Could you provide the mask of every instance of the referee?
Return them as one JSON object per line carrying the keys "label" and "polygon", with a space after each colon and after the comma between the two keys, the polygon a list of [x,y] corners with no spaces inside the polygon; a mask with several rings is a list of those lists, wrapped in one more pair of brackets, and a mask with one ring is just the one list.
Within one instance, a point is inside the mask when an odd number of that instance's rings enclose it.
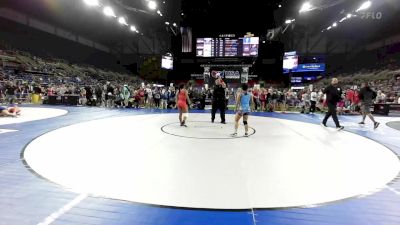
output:
{"label": "referee", "polygon": [[337,103],[341,100],[342,91],[340,87],[338,87],[338,80],[337,78],[333,78],[331,83],[332,84],[325,88],[326,89],[322,92],[327,95],[326,96],[326,100],[328,108],[328,112],[326,113],[325,117],[322,122],[323,127],[327,127],[326,123],[327,123],[328,118],[332,116],[336,126],[336,129],[339,131],[344,129],[344,127],[340,125],[337,115],[337,110],[336,112],[337,107]]}
{"label": "referee", "polygon": [[211,114],[212,117],[211,120],[214,124],[215,116],[218,109],[220,112],[221,122],[222,124],[226,124],[225,118],[226,102],[226,92],[225,94],[226,85],[221,78],[218,78],[215,82],[215,86],[213,92],[212,107]]}

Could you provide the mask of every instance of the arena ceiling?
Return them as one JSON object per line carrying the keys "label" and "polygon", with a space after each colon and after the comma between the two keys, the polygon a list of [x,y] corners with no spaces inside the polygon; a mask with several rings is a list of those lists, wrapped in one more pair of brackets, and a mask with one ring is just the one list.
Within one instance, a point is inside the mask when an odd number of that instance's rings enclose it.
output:
{"label": "arena ceiling", "polygon": [[[130,31],[128,27],[124,27],[119,24],[116,19],[104,16],[100,8],[89,7],[81,0],[10,0],[8,1],[0,1],[0,7],[7,7],[26,14],[53,25],[63,28],[104,44],[111,45],[126,40],[135,39],[138,35]],[[154,11],[149,10],[145,0],[99,0],[102,4],[111,6],[117,15],[126,17],[129,24],[133,24],[145,35],[152,35],[157,32],[163,32],[169,35],[165,28],[165,20],[167,20],[179,22],[180,16],[180,0],[165,0],[164,4],[159,1],[158,8],[162,11],[163,17],[161,17]]]}
{"label": "arena ceiling", "polygon": [[313,4],[316,9],[311,11],[299,14],[299,10],[305,1],[293,0],[282,0],[282,8],[276,11],[276,15],[277,23],[283,25],[286,19],[296,19],[294,27],[297,31],[304,32],[307,30],[311,35],[316,35],[336,22],[339,23],[337,27],[326,33],[333,39],[358,39],[368,41],[380,40],[386,37],[400,33],[400,24],[397,22],[400,21],[400,0],[371,0],[372,4],[370,8],[356,17],[345,21],[341,23],[338,22],[349,13],[353,12],[361,6],[367,0],[310,0],[309,2]]}
{"label": "arena ceiling", "polygon": [[[311,35],[316,36],[335,22],[338,22],[349,13],[353,12],[361,6],[366,0],[308,0],[314,6],[315,10],[300,14],[299,11],[303,4],[306,0],[271,0],[267,1],[253,0],[247,0],[240,4],[233,1],[225,0],[182,0],[182,25],[192,27],[195,34],[202,36],[207,34],[214,35],[224,33],[238,33],[253,32],[260,35],[266,34],[269,29],[279,27],[285,27],[285,19],[297,19],[293,26],[296,32],[307,32]],[[400,0],[371,0],[372,6],[366,12],[371,14],[365,15],[365,19],[360,17],[351,19],[339,24],[339,26],[329,32],[329,36],[333,39],[344,39],[348,38],[353,39],[360,39],[368,41],[378,40],[400,32],[400,24],[396,21],[400,21]]]}
{"label": "arena ceiling", "polygon": [[[262,35],[267,33],[268,29],[284,26],[286,18],[297,19],[292,28],[286,32],[308,32],[312,35],[316,35],[336,21],[338,21],[348,13],[358,8],[365,0],[309,0],[317,9],[299,15],[299,10],[305,1],[293,0],[247,0],[239,4],[235,1],[227,0],[158,0],[160,9],[163,13],[163,17],[149,10],[146,5],[146,0],[99,0],[104,4],[109,5],[115,9],[116,14],[125,16],[130,24],[134,24],[145,35],[163,34],[170,35],[167,31],[165,23],[166,21],[192,27],[195,34],[199,35],[229,33],[242,33],[251,32]],[[9,0],[0,2],[0,7],[7,7],[27,14],[56,26],[64,28],[104,44],[109,45],[135,39],[138,35],[121,26],[116,20],[104,16],[101,10],[96,10],[85,5],[82,0]],[[361,39],[371,41],[380,39],[400,32],[400,0],[372,0],[373,4],[369,12],[376,14],[381,12],[381,19],[369,18],[365,19],[357,18],[346,21],[328,32],[331,39]]]}
{"label": "arena ceiling", "polygon": [[236,33],[243,33],[247,32],[260,33],[266,33],[267,29],[270,28],[275,27],[274,12],[278,8],[279,4],[282,0],[270,0],[266,1],[254,0],[239,1],[223,0],[198,0],[194,1],[190,0],[182,0],[183,25],[186,26],[192,27],[194,32],[203,35],[207,34]]}

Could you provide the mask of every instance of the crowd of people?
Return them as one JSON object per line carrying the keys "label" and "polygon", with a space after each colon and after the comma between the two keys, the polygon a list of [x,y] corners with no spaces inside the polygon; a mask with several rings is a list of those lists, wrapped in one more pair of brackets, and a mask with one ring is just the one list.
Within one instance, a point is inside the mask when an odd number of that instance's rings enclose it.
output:
{"label": "crowd of people", "polygon": [[[73,65],[61,60],[48,61],[31,55],[25,52],[15,51],[0,51],[0,58],[3,62],[0,68],[0,103],[5,104],[26,103],[30,102],[39,103],[48,103],[49,97],[56,96],[75,95],[78,99],[77,104],[83,106],[93,106],[111,108],[149,108],[166,109],[177,108],[177,95],[179,91],[178,84],[164,85],[148,83],[136,76],[130,76],[87,66]],[[267,84],[262,87],[256,84],[248,88],[251,93],[255,111],[299,111],[303,113],[314,113],[318,111],[324,111],[328,109],[326,95],[322,90],[329,84],[330,79],[326,77],[309,86],[301,88],[291,88],[271,87]],[[371,88],[378,93],[373,103],[400,103],[400,71],[397,67],[389,69],[385,68],[378,70],[358,72],[354,74],[348,74],[338,75],[343,92],[337,104],[338,113],[359,113],[361,108],[360,103],[360,84],[367,82]],[[219,110],[223,115],[225,110],[234,106],[238,88],[233,88],[228,84],[223,83],[223,87],[217,85],[217,88],[204,86],[186,85],[188,98],[191,102],[190,108],[205,109],[206,105],[210,105],[212,110],[212,120],[216,119],[214,114]],[[222,123],[226,120],[221,117]]]}

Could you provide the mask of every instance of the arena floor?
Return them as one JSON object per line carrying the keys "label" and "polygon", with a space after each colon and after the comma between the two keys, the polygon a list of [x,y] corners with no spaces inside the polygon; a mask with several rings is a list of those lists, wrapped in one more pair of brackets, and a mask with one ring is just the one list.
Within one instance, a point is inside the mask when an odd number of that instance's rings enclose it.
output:
{"label": "arena floor", "polygon": [[314,225],[319,224],[362,225],[366,224],[383,225],[400,224],[400,159],[400,131],[390,128],[386,123],[400,121],[400,117],[377,117],[381,125],[375,132],[370,122],[365,126],[358,125],[360,116],[341,116],[340,119],[346,130],[340,133],[331,128],[324,128],[319,125],[322,115],[287,114],[277,113],[255,113],[250,117],[251,137],[243,137],[243,127],[239,128],[242,132],[235,139],[229,136],[233,128],[233,115],[227,115],[228,124],[210,123],[209,112],[191,111],[187,128],[179,127],[176,111],[140,110],[110,110],[98,108],[72,107],[24,107],[22,116],[18,118],[0,118],[0,225],[90,224],[137,225],[165,225],[278,224]]}

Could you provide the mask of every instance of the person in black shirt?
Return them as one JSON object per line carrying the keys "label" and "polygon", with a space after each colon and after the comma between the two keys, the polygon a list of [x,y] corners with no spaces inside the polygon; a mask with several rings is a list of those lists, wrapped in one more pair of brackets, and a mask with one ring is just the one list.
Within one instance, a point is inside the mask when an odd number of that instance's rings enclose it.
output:
{"label": "person in black shirt", "polygon": [[101,105],[103,101],[103,91],[101,87],[102,86],[97,85],[95,89],[96,100],[96,104],[97,106],[101,106]]}
{"label": "person in black shirt", "polygon": [[11,82],[6,85],[5,90],[6,100],[7,100],[9,104],[13,104],[16,100],[16,96],[15,95],[17,87]]}
{"label": "person in black shirt", "polygon": [[377,122],[375,120],[372,114],[371,113],[371,108],[376,97],[377,97],[377,93],[370,88],[368,84],[369,83],[362,83],[362,87],[359,93],[359,97],[361,101],[361,105],[362,105],[361,109],[363,117],[362,118],[362,122],[358,123],[361,125],[364,125],[365,123],[366,116],[367,116],[373,121],[374,125],[374,129],[378,128],[379,125],[381,125]]}
{"label": "person in black shirt", "polygon": [[85,103],[89,106],[93,106],[92,98],[93,96],[93,92],[91,87],[89,86],[85,86],[84,88],[86,92],[86,102],[88,103]]}
{"label": "person in black shirt", "polygon": [[114,106],[114,91],[115,91],[113,86],[109,83],[111,82],[107,82],[106,87],[106,93],[105,98],[106,104],[106,108],[113,108]]}
{"label": "person in black shirt", "polygon": [[200,106],[200,110],[204,110],[205,108],[207,95],[207,91],[204,89],[202,89],[201,93]]}
{"label": "person in black shirt", "polygon": [[42,91],[40,87],[41,86],[35,85],[33,88],[33,93],[39,95],[43,92]]}
{"label": "person in black shirt", "polygon": [[215,83],[216,84],[213,91],[212,108],[212,116],[211,120],[213,124],[214,123],[216,111],[219,110],[220,110],[221,122],[222,124],[226,124],[225,117],[226,101],[225,90],[226,86],[224,82],[223,82],[221,78],[220,78],[216,80]]}
{"label": "person in black shirt", "polygon": [[340,87],[338,87],[338,80],[337,78],[333,78],[331,84],[322,92],[327,95],[326,96],[326,100],[328,107],[328,112],[327,112],[325,117],[322,122],[323,127],[327,127],[326,123],[331,115],[335,123],[337,130],[339,131],[344,129],[344,127],[340,125],[337,115],[337,110],[336,112],[337,107],[337,103],[341,100],[342,91]]}

